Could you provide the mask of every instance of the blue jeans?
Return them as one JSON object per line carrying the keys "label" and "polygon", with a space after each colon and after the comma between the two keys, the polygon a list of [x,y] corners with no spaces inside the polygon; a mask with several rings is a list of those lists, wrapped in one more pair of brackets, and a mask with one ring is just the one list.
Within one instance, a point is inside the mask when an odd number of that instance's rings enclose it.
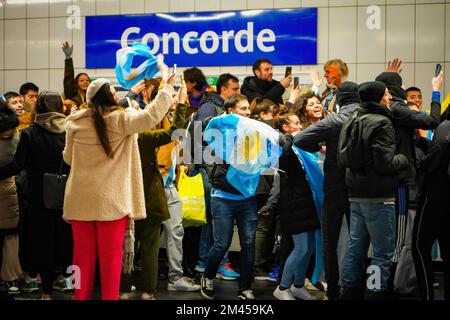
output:
{"label": "blue jeans", "polygon": [[374,285],[369,290],[378,291],[383,291],[387,289],[389,275],[396,244],[396,223],[395,204],[373,203],[350,202],[350,209],[351,214],[350,221],[350,233],[348,249],[344,264],[342,284],[343,288],[353,288],[361,286],[362,276],[364,269],[364,262],[371,241],[373,249],[372,266],[379,267],[369,274],[377,275],[378,270],[380,277],[370,278],[369,283]]}
{"label": "blue jeans", "polygon": [[212,197],[211,200],[211,208],[214,242],[208,255],[207,264],[205,270],[205,278],[214,279],[220,264],[224,256],[231,244],[235,218],[237,223],[241,249],[240,260],[240,271],[239,286],[240,290],[246,290],[250,288],[253,276],[253,268],[255,257],[255,241],[256,227],[258,219],[257,208],[257,202],[255,197],[244,200],[230,200]]}
{"label": "blue jeans", "polygon": [[[200,241],[199,250],[199,262],[206,264],[208,257],[209,252],[213,244],[212,224],[211,207],[211,194],[212,186],[208,176],[207,172],[204,168],[200,167],[196,169],[202,176],[204,189],[206,218],[207,223],[202,226]],[[226,253],[221,264],[222,266],[228,262],[228,254]]]}
{"label": "blue jeans", "polygon": [[311,256],[314,251],[315,241],[315,231],[311,231],[292,235],[291,236],[293,239],[294,244],[294,248],[287,259],[285,263],[281,280],[280,285],[284,288],[290,288],[293,283],[297,287],[303,287],[305,280],[305,276],[310,260]]}

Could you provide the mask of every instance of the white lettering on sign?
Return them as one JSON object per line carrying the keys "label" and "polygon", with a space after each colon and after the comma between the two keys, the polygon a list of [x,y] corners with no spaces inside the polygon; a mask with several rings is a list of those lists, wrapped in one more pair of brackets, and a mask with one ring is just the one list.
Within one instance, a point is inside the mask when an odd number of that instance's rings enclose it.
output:
{"label": "white lettering on sign", "polygon": [[[188,54],[197,54],[200,49],[203,53],[212,54],[219,50],[223,53],[228,53],[230,49],[230,45],[235,47],[239,53],[254,52],[255,48],[254,22],[248,22],[246,28],[242,30],[228,30],[222,31],[221,37],[214,31],[208,30],[199,35],[197,31],[187,31],[182,38],[177,32],[164,33],[160,36],[154,33],[148,33],[142,36],[140,42],[149,45],[152,54],[158,53],[162,47],[162,54],[174,53],[172,54],[180,54],[181,49]],[[275,51],[276,36],[273,30],[267,28],[260,31],[256,36],[256,47],[263,52],[271,52]],[[133,41],[129,40],[131,34],[135,34],[140,35],[141,29],[137,27],[129,27],[122,33],[121,40],[122,49],[126,47],[136,40]]]}

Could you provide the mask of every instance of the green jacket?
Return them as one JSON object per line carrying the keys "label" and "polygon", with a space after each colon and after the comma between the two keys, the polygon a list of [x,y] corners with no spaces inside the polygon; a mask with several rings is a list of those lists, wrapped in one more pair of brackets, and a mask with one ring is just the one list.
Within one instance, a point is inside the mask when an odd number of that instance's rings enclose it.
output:
{"label": "green jacket", "polygon": [[171,142],[172,133],[177,129],[183,128],[184,125],[187,106],[183,104],[178,104],[175,111],[174,120],[169,128],[156,130],[149,130],[139,134],[138,140],[143,176],[145,201],[146,205],[147,217],[145,220],[139,220],[135,223],[148,222],[156,218],[161,220],[161,222],[170,218],[162,177],[158,169],[157,154],[157,147],[167,144]]}

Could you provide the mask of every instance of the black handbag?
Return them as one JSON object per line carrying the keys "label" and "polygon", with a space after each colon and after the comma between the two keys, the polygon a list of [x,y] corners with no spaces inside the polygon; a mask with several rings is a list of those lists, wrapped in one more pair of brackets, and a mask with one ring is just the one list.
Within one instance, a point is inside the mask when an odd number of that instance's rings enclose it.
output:
{"label": "black handbag", "polygon": [[62,174],[63,160],[58,173],[44,173],[43,178],[43,199],[44,207],[48,209],[57,210],[62,210],[64,202],[65,188],[68,176],[67,174]]}

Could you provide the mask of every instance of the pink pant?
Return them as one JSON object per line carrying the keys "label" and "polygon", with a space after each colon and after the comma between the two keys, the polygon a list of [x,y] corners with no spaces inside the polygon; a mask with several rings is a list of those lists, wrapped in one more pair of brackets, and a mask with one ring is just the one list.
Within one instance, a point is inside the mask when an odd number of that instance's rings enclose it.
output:
{"label": "pink pant", "polygon": [[80,288],[75,290],[75,300],[87,300],[91,299],[94,284],[96,261],[97,255],[99,256],[101,288],[101,294],[102,300],[118,300],[122,261],[122,253],[124,236],[127,223],[128,217],[121,218],[123,219],[112,221],[78,221],[74,220],[70,221],[72,226],[74,243],[73,258],[73,265],[79,267],[81,272],[80,279]]}

